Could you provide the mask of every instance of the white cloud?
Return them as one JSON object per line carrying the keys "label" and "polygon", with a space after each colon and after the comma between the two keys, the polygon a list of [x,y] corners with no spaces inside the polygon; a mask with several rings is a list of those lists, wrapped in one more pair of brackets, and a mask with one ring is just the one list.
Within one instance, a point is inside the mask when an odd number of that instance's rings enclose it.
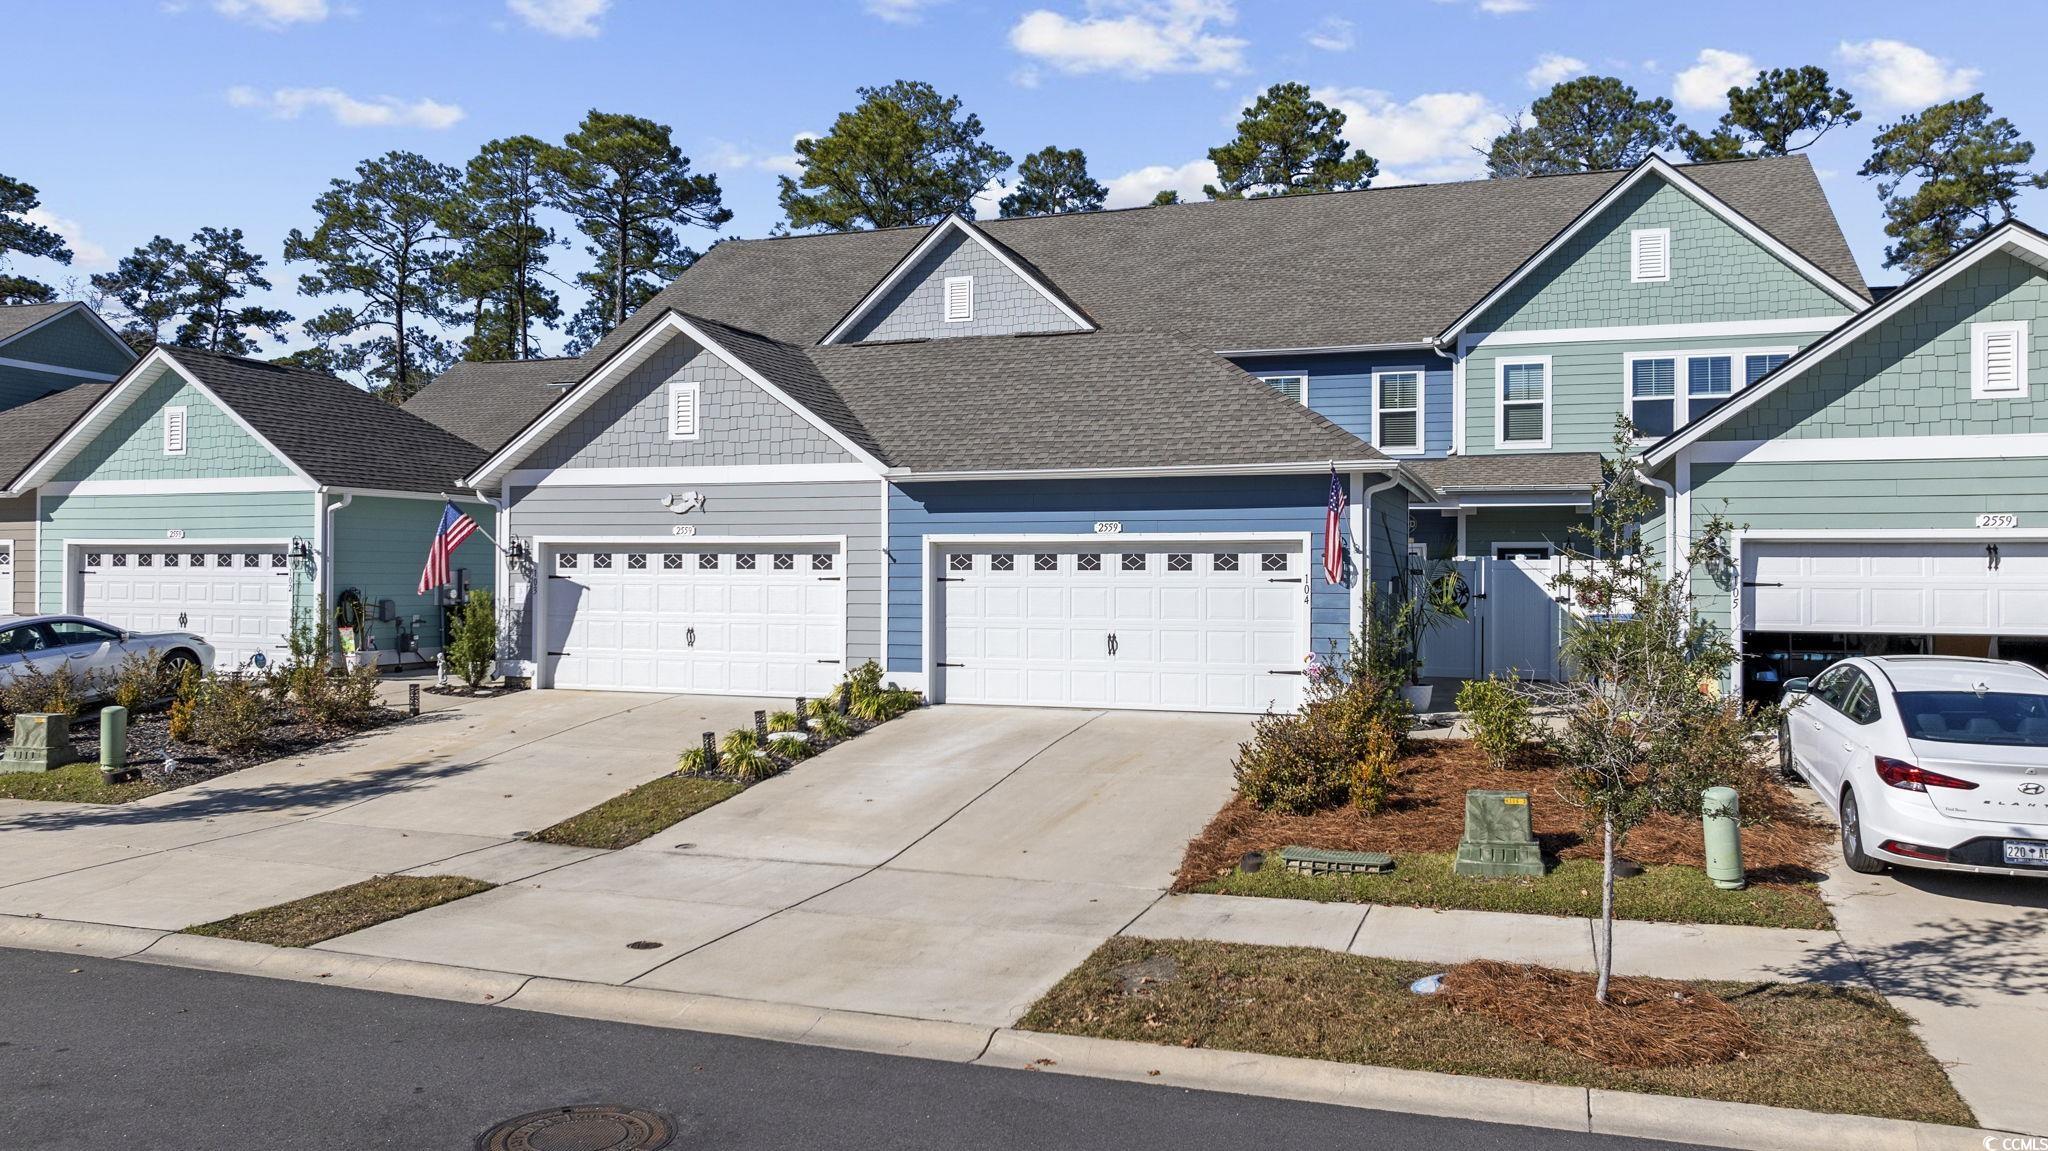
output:
{"label": "white cloud", "polygon": [[1524,79],[1530,88],[1545,91],[1565,80],[1585,74],[1587,66],[1583,60],[1558,53],[1545,53],[1525,73]]}
{"label": "white cloud", "polygon": [[863,7],[871,15],[890,23],[905,24],[914,24],[921,21],[926,10],[945,2],[945,0],[865,0]]}
{"label": "white cloud", "polygon": [[1010,30],[1009,39],[1014,50],[1067,73],[1113,72],[1128,78],[1144,78],[1164,72],[1235,73],[1243,71],[1246,40],[1217,34],[1211,26],[1228,26],[1236,21],[1235,7],[1227,0],[1089,0],[1086,16],[1076,19],[1044,8],[1029,12]]}
{"label": "white cloud", "polygon": [[88,272],[110,269],[115,263],[104,247],[86,237],[82,224],[71,218],[59,216],[42,207],[36,207],[23,213],[23,217],[28,223],[41,226],[59,234],[74,255],[70,267],[75,270]]}
{"label": "white cloud", "polygon": [[1342,111],[1346,117],[1344,135],[1353,145],[1364,149],[1378,161],[1383,175],[1375,182],[1384,184],[1469,178],[1484,174],[1483,158],[1474,150],[1485,148],[1508,123],[1508,113],[1477,92],[1426,93],[1402,102],[1379,90],[1341,87],[1315,91],[1315,97]]}
{"label": "white cloud", "polygon": [[1494,15],[1515,14],[1533,10],[1535,6],[1533,0],[1480,0],[1478,7],[1483,11]]}
{"label": "white cloud", "polygon": [[589,38],[598,36],[601,31],[599,22],[612,6],[612,0],[507,0],[507,8],[527,25],[548,35],[563,38]]}
{"label": "white cloud", "polygon": [[467,116],[460,106],[423,98],[410,101],[390,96],[358,98],[336,88],[280,88],[267,93],[248,86],[237,86],[227,91],[227,100],[233,107],[263,110],[276,119],[297,119],[310,110],[326,110],[337,124],[348,127],[381,126],[415,127],[436,130],[449,128]]}
{"label": "white cloud", "polygon": [[788,150],[780,151],[747,148],[725,141],[714,141],[704,162],[709,171],[721,173],[744,170],[761,171],[776,175],[797,176],[801,171],[801,161],[793,146],[799,141],[816,137],[817,133],[803,132],[795,135]]}
{"label": "white cloud", "polygon": [[1758,71],[1755,61],[1745,54],[1707,47],[1700,51],[1694,64],[1674,76],[1673,96],[1679,106],[1699,110],[1720,110],[1726,106],[1726,93],[1731,88],[1745,85],[1754,79]]}
{"label": "white cloud", "polygon": [[1851,76],[1851,89],[1879,106],[1914,111],[1930,105],[1973,93],[1981,74],[1980,70],[1951,66],[1951,62],[1902,41],[1882,39],[1855,42],[1843,41],[1837,48],[1838,56],[1855,70]]}
{"label": "white cloud", "polygon": [[332,13],[326,0],[214,0],[213,8],[222,15],[270,29],[280,29],[296,23],[317,23],[326,19]]}
{"label": "white cloud", "polygon": [[1311,46],[1325,51],[1340,52],[1347,51],[1354,46],[1356,26],[1354,22],[1343,17],[1329,16],[1321,21],[1304,36]]}
{"label": "white cloud", "polygon": [[1149,204],[1160,191],[1176,190],[1184,201],[1201,199],[1203,185],[1218,182],[1216,166],[1206,158],[1179,165],[1152,165],[1133,170],[1105,181],[1108,193],[1104,205],[1110,208],[1134,207]]}

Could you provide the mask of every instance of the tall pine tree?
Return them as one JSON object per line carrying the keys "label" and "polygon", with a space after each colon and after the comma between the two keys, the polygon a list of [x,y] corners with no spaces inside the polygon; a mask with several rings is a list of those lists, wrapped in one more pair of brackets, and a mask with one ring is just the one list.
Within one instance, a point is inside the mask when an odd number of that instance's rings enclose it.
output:
{"label": "tall pine tree", "polygon": [[[1860,168],[1860,175],[1875,179],[1888,216],[1884,231],[1896,241],[1886,249],[1885,265],[1920,272],[1933,267],[1983,233],[2013,217],[2021,189],[2048,187],[2048,172],[2029,171],[2036,149],[2007,118],[1996,116],[1981,94],[1936,105],[1882,128],[1873,140],[1873,152]],[[1910,192],[1901,191],[1916,180]]]}
{"label": "tall pine tree", "polygon": [[1210,199],[1238,198],[1366,188],[1378,173],[1377,161],[1361,149],[1353,149],[1341,134],[1347,118],[1342,111],[1313,98],[1307,85],[1291,81],[1271,86],[1243,111],[1234,139],[1208,153],[1218,170],[1219,183],[1203,187]]}
{"label": "tall pine tree", "polygon": [[543,160],[549,146],[533,136],[518,136],[487,142],[467,164],[460,193],[447,206],[447,225],[459,248],[449,268],[454,294],[466,302],[472,328],[462,347],[464,359],[528,359],[538,353],[534,327],[555,328],[561,316],[559,297],[543,280],[551,249],[560,244],[554,232],[539,218],[548,196]]}
{"label": "tall pine tree", "polygon": [[999,210],[1003,218],[1101,210],[1108,190],[1088,173],[1084,151],[1078,148],[1064,150],[1048,146],[1027,156],[1018,165],[1019,181],[1015,189],[1000,201]]}
{"label": "tall pine tree", "polygon": [[28,214],[40,206],[38,189],[0,173],[0,305],[44,303],[55,299],[55,290],[47,284],[8,271],[10,256],[43,258],[59,264],[70,264],[72,253],[58,233],[29,219]]}
{"label": "tall pine tree", "polygon": [[1784,156],[1811,146],[1833,128],[1854,124],[1862,117],[1847,90],[1832,86],[1828,72],[1812,65],[1789,69],[1761,70],[1748,87],[1733,87],[1728,90],[1729,109],[1710,134],[1703,135],[1686,126],[1677,129],[1676,142],[1693,161],[1713,161],[1759,156]]}
{"label": "tall pine tree", "polygon": [[1661,97],[1642,99],[1633,87],[1614,77],[1584,76],[1562,82],[1531,103],[1527,120],[1519,118],[1494,140],[1485,153],[1489,174],[1496,178],[1629,168],[1672,142],[1676,121],[1671,100]]}
{"label": "tall pine tree", "polygon": [[980,139],[984,131],[978,116],[963,112],[958,96],[942,97],[929,83],[899,80],[885,87],[856,89],[861,101],[853,110],[840,114],[826,135],[796,141],[801,174],[780,179],[779,200],[792,229],[852,230],[933,224],[954,212],[969,219],[975,215],[974,198],[1011,164],[1010,156]]}

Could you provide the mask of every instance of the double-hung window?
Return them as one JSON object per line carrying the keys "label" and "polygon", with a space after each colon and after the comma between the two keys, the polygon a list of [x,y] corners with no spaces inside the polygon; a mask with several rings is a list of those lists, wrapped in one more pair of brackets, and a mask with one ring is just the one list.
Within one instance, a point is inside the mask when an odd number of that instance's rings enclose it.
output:
{"label": "double-hung window", "polygon": [[1391,370],[1373,373],[1375,401],[1375,445],[1384,451],[1395,453],[1420,451],[1422,447],[1422,405],[1423,373],[1419,370]]}
{"label": "double-hung window", "polygon": [[1649,439],[1666,436],[1703,417],[1791,357],[1790,349],[1663,352],[1625,355],[1623,369],[1623,384],[1627,414],[1642,438]]}
{"label": "double-hung window", "polygon": [[1257,378],[1288,398],[1304,405],[1307,405],[1308,385],[1308,376],[1299,374],[1264,375]]}
{"label": "double-hung window", "polygon": [[1744,372],[1743,387],[1754,383],[1790,358],[1790,353],[1779,351],[1757,353],[1747,353],[1744,357]]}
{"label": "double-hung window", "polygon": [[1728,355],[1689,356],[1687,366],[1687,421],[1698,419],[1731,396],[1734,390],[1733,357]]}
{"label": "double-hung window", "polygon": [[1550,436],[1550,357],[1541,356],[1497,360],[1497,409],[1496,446],[1506,448],[1548,448]]}
{"label": "double-hung window", "polygon": [[1645,358],[1632,359],[1628,366],[1629,417],[1641,437],[1660,437],[1670,434],[1677,426],[1676,399],[1677,360],[1673,358]]}

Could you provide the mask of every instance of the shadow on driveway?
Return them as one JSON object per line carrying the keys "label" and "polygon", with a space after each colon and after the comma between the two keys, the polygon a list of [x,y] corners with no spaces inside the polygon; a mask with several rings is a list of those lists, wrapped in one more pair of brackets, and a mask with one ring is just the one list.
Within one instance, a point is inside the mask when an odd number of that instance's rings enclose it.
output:
{"label": "shadow on driveway", "polygon": [[90,827],[131,827],[312,806],[337,807],[413,790],[479,770],[481,763],[440,764],[414,761],[364,775],[328,780],[232,786],[185,795],[175,802],[147,805],[136,803],[24,813],[0,819],[0,831],[57,831]]}

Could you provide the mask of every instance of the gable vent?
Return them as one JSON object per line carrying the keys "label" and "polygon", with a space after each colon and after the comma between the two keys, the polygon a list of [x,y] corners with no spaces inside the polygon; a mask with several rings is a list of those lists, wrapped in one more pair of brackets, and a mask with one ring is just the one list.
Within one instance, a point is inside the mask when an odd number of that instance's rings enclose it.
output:
{"label": "gable vent", "polygon": [[1631,232],[1631,281],[1637,283],[1669,281],[1671,268],[1670,235],[1669,228],[1639,229]]}
{"label": "gable vent", "polygon": [[163,446],[166,455],[182,455],[186,452],[187,438],[187,409],[183,407],[166,407],[163,412]]}
{"label": "gable vent", "polygon": [[947,277],[944,283],[944,320],[949,323],[971,321],[974,317],[974,282],[972,276]]}
{"label": "gable vent", "polygon": [[1972,347],[1972,395],[1976,398],[2004,398],[2025,397],[2029,387],[2027,364],[2028,324],[2024,321],[1979,323],[1971,325]]}
{"label": "gable vent", "polygon": [[699,423],[699,383],[686,381],[672,381],[669,385],[668,397],[669,405],[669,439],[674,440],[692,440],[698,437]]}

